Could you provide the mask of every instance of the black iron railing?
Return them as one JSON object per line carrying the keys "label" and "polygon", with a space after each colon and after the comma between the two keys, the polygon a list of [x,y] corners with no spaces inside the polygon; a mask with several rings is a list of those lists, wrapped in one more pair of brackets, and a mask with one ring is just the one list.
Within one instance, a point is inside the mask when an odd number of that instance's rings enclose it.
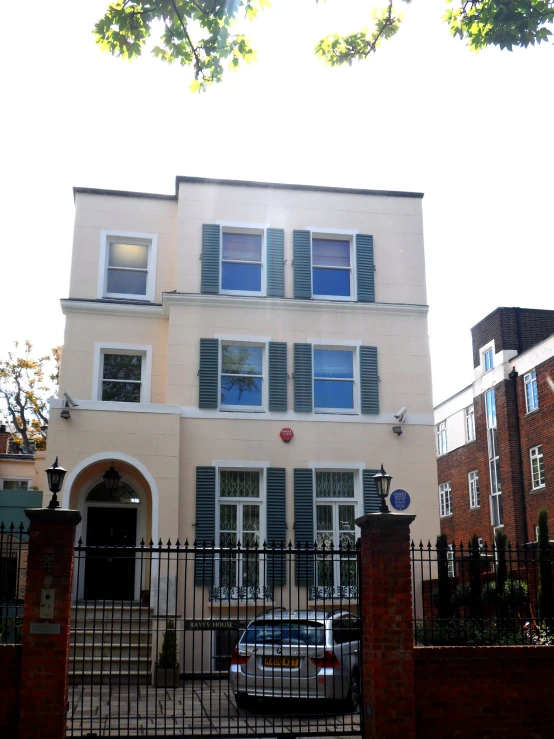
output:
{"label": "black iron railing", "polygon": [[0,643],[9,644],[21,644],[22,621],[26,576],[27,560],[28,532],[22,523],[18,526],[0,523]]}
{"label": "black iron railing", "polygon": [[552,597],[552,568],[554,553],[550,547],[539,549],[537,544],[500,547],[477,544],[472,545],[416,546],[412,542],[413,603],[415,644],[420,645],[521,645],[554,644],[554,603]]}
{"label": "black iron railing", "polygon": [[226,547],[150,544],[134,547],[77,545],[74,575],[74,600],[71,641],[68,736],[104,735],[128,736],[145,735],[230,736],[281,734],[360,734],[360,688],[359,549],[279,546]]}

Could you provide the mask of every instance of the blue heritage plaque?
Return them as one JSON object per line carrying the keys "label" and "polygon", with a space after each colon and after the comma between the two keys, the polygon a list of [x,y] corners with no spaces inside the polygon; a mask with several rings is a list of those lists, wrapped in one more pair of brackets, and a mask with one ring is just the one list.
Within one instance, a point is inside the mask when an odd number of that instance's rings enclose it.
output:
{"label": "blue heritage plaque", "polygon": [[409,507],[410,503],[410,496],[406,490],[400,489],[395,489],[390,496],[390,502],[393,508],[398,511],[404,511]]}

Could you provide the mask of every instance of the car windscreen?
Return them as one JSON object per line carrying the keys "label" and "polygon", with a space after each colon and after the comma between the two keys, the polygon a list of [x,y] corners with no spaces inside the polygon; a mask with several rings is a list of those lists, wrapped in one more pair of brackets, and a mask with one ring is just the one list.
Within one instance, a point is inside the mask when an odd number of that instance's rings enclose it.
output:
{"label": "car windscreen", "polygon": [[282,621],[267,621],[250,624],[240,640],[240,644],[264,644],[324,645],[325,641],[325,628],[323,623],[313,621],[284,620]]}

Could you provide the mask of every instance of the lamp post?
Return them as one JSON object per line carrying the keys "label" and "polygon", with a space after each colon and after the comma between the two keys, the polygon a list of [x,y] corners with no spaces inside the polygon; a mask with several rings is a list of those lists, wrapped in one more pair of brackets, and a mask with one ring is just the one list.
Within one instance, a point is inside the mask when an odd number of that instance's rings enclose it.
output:
{"label": "lamp post", "polygon": [[104,483],[104,487],[106,491],[113,494],[118,490],[121,477],[117,471],[112,464],[108,470],[107,469],[103,476]]}
{"label": "lamp post", "polygon": [[391,513],[386,503],[387,496],[388,498],[392,476],[387,474],[382,463],[380,472],[374,476],[377,492],[381,499],[381,504],[379,509],[379,513]]}
{"label": "lamp post", "polygon": [[61,490],[66,472],[64,468],[59,466],[58,461],[58,457],[56,457],[55,462],[46,471],[49,489],[52,494],[52,498],[48,506],[49,509],[55,509],[60,507],[60,504],[57,498],[57,494]]}

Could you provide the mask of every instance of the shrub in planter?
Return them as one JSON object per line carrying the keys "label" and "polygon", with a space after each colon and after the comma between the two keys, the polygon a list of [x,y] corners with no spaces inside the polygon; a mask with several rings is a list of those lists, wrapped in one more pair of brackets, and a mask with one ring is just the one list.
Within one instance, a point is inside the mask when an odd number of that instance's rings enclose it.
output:
{"label": "shrub in planter", "polygon": [[168,620],[166,630],[163,635],[162,646],[156,665],[156,669],[154,675],[154,687],[179,687],[180,683],[179,670],[179,665],[177,657],[177,635],[174,620]]}

